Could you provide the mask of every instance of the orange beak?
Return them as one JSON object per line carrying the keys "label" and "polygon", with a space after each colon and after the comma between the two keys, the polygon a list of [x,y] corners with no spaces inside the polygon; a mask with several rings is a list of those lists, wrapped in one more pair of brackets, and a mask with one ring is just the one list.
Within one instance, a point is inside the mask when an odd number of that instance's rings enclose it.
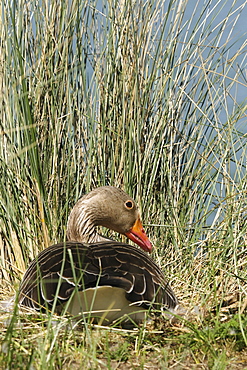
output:
{"label": "orange beak", "polygon": [[150,253],[152,249],[152,245],[144,230],[143,226],[139,218],[138,218],[133,226],[130,230],[130,231],[125,234],[127,237],[138,245],[145,251],[149,252]]}

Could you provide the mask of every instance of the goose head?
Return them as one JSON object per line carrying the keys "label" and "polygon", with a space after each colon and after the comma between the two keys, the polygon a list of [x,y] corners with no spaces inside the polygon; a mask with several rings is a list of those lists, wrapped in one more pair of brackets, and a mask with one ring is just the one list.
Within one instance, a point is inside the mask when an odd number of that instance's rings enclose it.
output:
{"label": "goose head", "polygon": [[67,228],[67,238],[71,241],[76,241],[84,243],[93,243],[101,241],[110,240],[97,233],[97,226],[102,226],[126,236],[147,252],[151,252],[152,246],[143,228],[138,208],[134,200],[122,190],[111,186],[103,186],[95,189],[81,198],[75,205],[69,216]]}

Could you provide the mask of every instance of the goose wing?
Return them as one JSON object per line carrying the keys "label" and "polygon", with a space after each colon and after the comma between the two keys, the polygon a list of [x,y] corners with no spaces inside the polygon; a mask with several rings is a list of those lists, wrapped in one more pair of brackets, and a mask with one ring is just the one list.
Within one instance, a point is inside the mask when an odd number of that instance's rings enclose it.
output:
{"label": "goose wing", "polygon": [[71,242],[61,243],[49,247],[40,253],[30,264],[23,278],[19,292],[19,304],[38,310],[45,308],[51,308],[53,305],[60,306],[69,300],[75,289],[79,291],[83,291],[89,288],[94,288],[103,286],[107,286],[124,289],[128,301],[136,305],[146,308],[153,306],[162,306],[168,309],[174,309],[178,303],[177,299],[172,290],[165,279],[161,270],[145,252],[127,244],[112,241],[90,244],[90,248],[86,243]]}

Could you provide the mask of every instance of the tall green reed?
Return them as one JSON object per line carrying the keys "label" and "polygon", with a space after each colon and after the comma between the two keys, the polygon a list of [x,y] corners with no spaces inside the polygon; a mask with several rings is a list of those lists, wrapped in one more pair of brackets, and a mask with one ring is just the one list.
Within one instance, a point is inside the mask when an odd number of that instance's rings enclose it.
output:
{"label": "tall green reed", "polygon": [[2,143],[1,148],[1,251],[2,276],[8,279],[18,277],[39,250],[64,238],[68,213],[75,201],[85,192],[96,186],[108,184],[119,186],[134,196],[140,205],[148,231],[157,245],[156,257],[170,264],[170,272],[182,271],[193,264],[195,254],[214,245],[211,250],[213,254],[218,247],[227,259],[230,252],[220,246],[222,237],[231,248],[230,239],[234,238],[234,254],[244,241],[246,136],[241,125],[245,120],[246,102],[238,100],[238,85],[246,85],[243,76],[246,46],[244,42],[234,50],[233,29],[244,6],[233,3],[224,20],[217,24],[218,14],[225,9],[227,2],[218,2],[211,8],[209,3],[195,2],[195,10],[188,19],[188,1],[122,2],[103,1],[90,3],[76,0],[69,2],[4,2],[2,7],[1,44],[2,61],[1,82],[2,87],[1,108]]}
{"label": "tall green reed", "polygon": [[[140,205],[145,225],[155,245],[154,256],[165,271],[182,303],[199,304],[218,313],[220,305],[224,305],[228,296],[238,295],[239,315],[237,322],[246,345],[242,316],[244,305],[241,300],[246,290],[246,101],[240,97],[239,89],[246,86],[246,40],[234,36],[242,12],[246,11],[244,1],[232,1],[230,8],[227,1],[194,1],[194,11],[190,9],[191,2],[179,0],[145,2],[81,1],[4,1],[1,8],[0,35],[0,118],[1,134],[0,157],[0,269],[2,284],[13,290],[12,282],[20,278],[30,260],[51,243],[64,240],[68,214],[75,201],[85,192],[96,186],[108,184],[119,186],[134,196]],[[35,318],[31,317],[32,325],[17,326],[18,315],[14,312],[10,325],[2,330],[4,338],[1,360],[6,366],[19,367],[23,361],[30,367],[60,368],[71,359],[93,369],[102,364],[98,357],[99,345],[107,351],[110,369],[112,349],[96,331],[84,324],[84,330],[77,339],[76,331],[66,329],[67,321],[60,318],[59,324],[54,326],[53,316],[35,324]],[[191,341],[201,344],[203,356],[207,345],[218,359],[214,349],[219,337],[216,325],[214,338],[208,323],[202,331],[196,324]],[[145,344],[147,331],[144,326],[134,339],[137,352]],[[220,314],[215,320],[221,329]],[[164,340],[153,346],[152,351],[157,349]]]}

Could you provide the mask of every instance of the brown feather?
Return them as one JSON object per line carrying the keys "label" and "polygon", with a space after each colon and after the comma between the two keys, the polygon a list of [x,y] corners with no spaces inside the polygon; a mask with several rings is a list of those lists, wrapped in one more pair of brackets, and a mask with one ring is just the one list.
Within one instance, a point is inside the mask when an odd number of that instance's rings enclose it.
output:
{"label": "brown feather", "polygon": [[[19,291],[19,303],[39,311],[55,309],[59,314],[65,306],[68,312],[79,315],[88,305],[92,308],[106,310],[107,306],[115,308],[113,314],[111,309],[100,316],[103,321],[107,318],[108,323],[126,313],[138,321],[142,316],[139,311],[147,310],[153,308],[174,310],[178,303],[177,298],[168,284],[161,270],[145,252],[131,245],[110,240],[99,235],[96,230],[96,226],[100,224],[108,227],[121,233],[128,232],[139,217],[139,212],[133,200],[126,194],[118,189],[111,187],[102,187],[95,190],[84,197],[76,204],[70,215],[68,225],[68,237],[78,239],[50,246],[39,254],[30,264],[22,280]],[[133,208],[126,208],[126,202],[133,203]],[[78,303],[78,299],[82,301],[84,296],[90,301]],[[99,301],[105,296],[105,301]],[[135,310],[139,312],[135,317]],[[100,288],[97,294],[96,289]]]}

